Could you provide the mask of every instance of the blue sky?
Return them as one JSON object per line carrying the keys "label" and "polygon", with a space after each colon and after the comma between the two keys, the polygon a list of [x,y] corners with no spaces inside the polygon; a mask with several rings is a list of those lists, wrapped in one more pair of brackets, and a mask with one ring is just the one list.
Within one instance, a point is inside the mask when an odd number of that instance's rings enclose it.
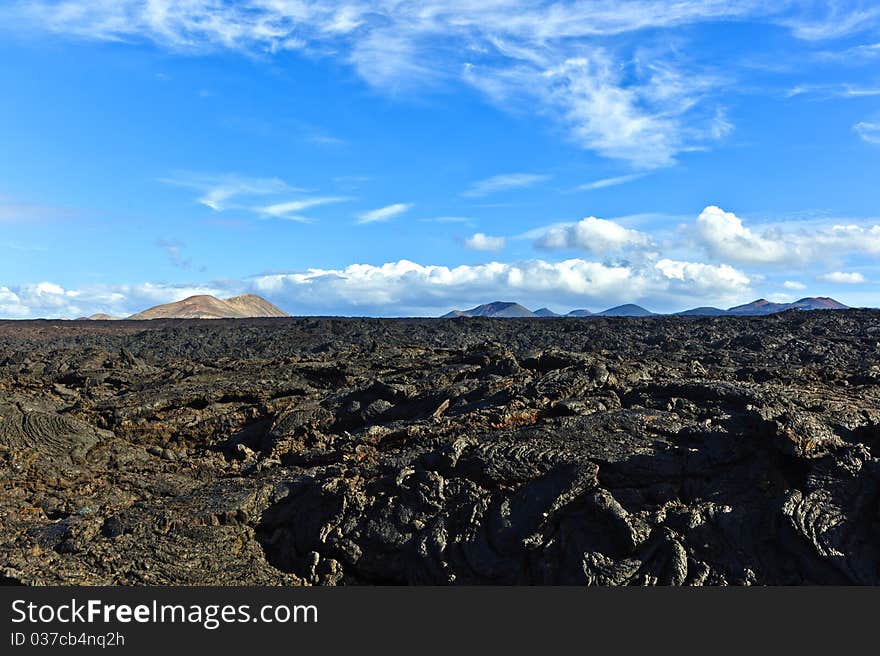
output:
{"label": "blue sky", "polygon": [[880,275],[880,3],[857,1],[726,2],[701,0],[527,2],[523,0],[391,1],[200,0],[4,2],[0,18],[0,317],[70,317],[100,312],[121,315],[197,293],[260,293],[293,314],[434,315],[498,299],[563,311],[637,302],[659,312],[710,304],[724,307],[759,297],[790,301],[806,295],[829,295],[851,305],[876,306]]}

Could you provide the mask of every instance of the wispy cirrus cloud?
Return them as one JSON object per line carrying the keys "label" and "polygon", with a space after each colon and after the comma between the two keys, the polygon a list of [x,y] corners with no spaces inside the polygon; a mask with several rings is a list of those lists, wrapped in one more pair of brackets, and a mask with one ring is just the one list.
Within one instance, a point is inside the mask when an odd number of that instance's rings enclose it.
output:
{"label": "wispy cirrus cloud", "polygon": [[385,222],[410,210],[414,206],[410,203],[396,203],[390,205],[367,211],[360,213],[357,217],[357,224],[367,224],[379,222]]}
{"label": "wispy cirrus cloud", "polygon": [[853,126],[853,129],[859,137],[867,143],[880,145],[880,122],[867,122],[863,121],[858,123]]}
{"label": "wispy cirrus cloud", "polygon": [[579,185],[572,190],[574,191],[587,191],[606,188],[628,183],[640,179],[646,175],[643,173],[630,174],[619,176],[603,178],[590,182]]}
{"label": "wispy cirrus cloud", "polygon": [[334,196],[332,197],[312,197],[278,203],[256,208],[261,215],[277,218],[299,222],[311,222],[311,219],[301,216],[298,212],[314,207],[345,202],[351,200],[351,197]]}
{"label": "wispy cirrus cloud", "polygon": [[[261,216],[275,218],[304,223],[314,222],[314,219],[298,214],[305,210],[324,205],[346,202],[352,199],[347,196],[308,196],[291,200],[280,200],[283,196],[294,193],[303,194],[311,190],[292,186],[280,178],[272,177],[266,178],[246,176],[234,173],[216,174],[190,172],[177,174],[159,179],[162,183],[199,192],[196,202],[220,213],[230,209],[241,210]],[[258,205],[257,198],[274,197],[278,201]]]}
{"label": "wispy cirrus cloud", "polygon": [[547,180],[551,177],[545,174],[523,173],[519,172],[495,175],[472,183],[470,187],[460,194],[465,197],[476,198],[483,197],[500,192],[530,187]]}
{"label": "wispy cirrus cloud", "polygon": [[193,190],[200,192],[197,202],[219,212],[229,208],[234,200],[244,197],[262,196],[287,192],[301,192],[305,190],[292,187],[279,178],[268,178],[248,177],[233,173],[216,174],[185,172],[178,172],[167,177],[159,178],[161,183]]}
{"label": "wispy cirrus cloud", "polygon": [[785,95],[788,99],[799,96],[811,96],[821,100],[826,100],[834,98],[859,98],[870,97],[880,95],[880,86],[868,86],[845,83],[838,84],[810,84],[798,85],[788,90]]}
{"label": "wispy cirrus cloud", "polygon": [[880,25],[880,7],[873,2],[861,0],[828,0],[821,2],[801,2],[794,5],[801,9],[789,16],[782,16],[778,22],[792,30],[793,34],[799,38],[811,41],[818,41],[842,37],[872,30]]}
{"label": "wispy cirrus cloud", "polygon": [[87,0],[37,0],[15,3],[2,10],[3,24],[89,39],[128,42],[150,42],[172,51],[192,54],[229,50],[270,57],[282,51],[298,51],[321,57],[333,57],[352,67],[368,84],[392,93],[433,83],[464,83],[477,89],[504,111],[522,106],[563,126],[572,142],[610,158],[621,160],[643,169],[673,164],[681,153],[714,143],[731,130],[720,95],[731,84],[686,55],[686,49],[658,47],[646,54],[644,44],[669,44],[658,32],[704,23],[747,20],[787,26],[796,37],[807,40],[834,38],[869,29],[877,23],[879,9],[860,0],[836,0],[830,4],[799,1],[768,3],[755,0],[492,0],[488,2],[425,0],[417,3],[383,0],[368,3],[358,0],[242,1],[192,0],[176,3],[141,0],[94,2]]}

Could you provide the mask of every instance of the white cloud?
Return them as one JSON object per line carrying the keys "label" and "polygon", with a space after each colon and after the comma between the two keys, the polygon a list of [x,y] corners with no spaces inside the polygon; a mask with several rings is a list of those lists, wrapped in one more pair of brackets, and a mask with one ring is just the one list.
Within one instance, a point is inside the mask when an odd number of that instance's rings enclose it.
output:
{"label": "white cloud", "polygon": [[818,276],[817,279],[823,281],[838,284],[860,284],[866,282],[866,280],[862,273],[854,272],[846,272],[834,271]]}
{"label": "white cloud", "polygon": [[818,258],[851,254],[880,254],[880,225],[862,226],[853,224],[833,226],[811,230],[787,231],[771,226],[755,231],[745,226],[743,220],[732,212],[727,212],[716,206],[709,206],[704,209],[696,220],[694,234],[697,241],[711,256],[727,261],[742,264],[763,264],[808,263]]}
{"label": "white cloud", "polygon": [[580,185],[575,188],[575,191],[586,191],[600,189],[627,183],[645,177],[641,172],[636,174],[632,174],[620,176],[604,178]]}
{"label": "white cloud", "polygon": [[783,243],[772,235],[759,235],[743,225],[742,219],[731,212],[727,212],[716,206],[707,206],[696,219],[696,233],[699,240],[712,255],[732,261],[748,263],[758,263],[779,262],[788,258],[790,254]]}
{"label": "white cloud", "polygon": [[650,169],[673,164],[677,154],[705,142],[723,137],[731,128],[719,107],[703,109],[703,103],[711,90],[719,85],[717,80],[694,72],[684,73],[658,62],[648,66],[626,66],[606,50],[597,46],[575,56],[563,53],[533,61],[520,62],[506,69],[474,65],[466,67],[466,79],[502,106],[516,106],[520,99],[527,99],[568,128],[571,139],[583,147],[610,158],[623,160],[641,168]]}
{"label": "white cloud", "polygon": [[798,291],[806,289],[806,285],[798,281],[790,281],[786,280],[788,281],[784,281],[783,286],[786,289]]}
{"label": "white cloud", "polygon": [[489,236],[483,233],[476,233],[465,239],[465,246],[470,249],[484,251],[497,251],[503,249],[506,241],[505,237],[497,237]]}
{"label": "white cloud", "polygon": [[813,96],[823,100],[834,98],[855,98],[870,97],[880,95],[880,88],[873,87],[855,86],[851,84],[802,84],[792,88],[785,94],[787,98],[806,95]]}
{"label": "white cloud", "polygon": [[858,122],[853,128],[858,135],[865,141],[872,144],[880,144],[880,123],[864,122]]}
{"label": "white cloud", "polygon": [[189,173],[182,172],[159,180],[166,184],[191,189],[203,194],[197,198],[197,202],[216,211],[222,211],[228,208],[231,201],[240,197],[258,196],[305,190],[293,188],[283,181],[277,178],[257,178],[242,176],[235,174],[211,174]]}
{"label": "white cloud", "polygon": [[452,267],[423,265],[404,260],[379,266],[353,265],[340,270],[313,269],[305,272],[261,276],[253,281],[255,291],[282,300],[285,307],[319,314],[325,308],[352,314],[436,314],[438,310],[501,299],[514,299],[527,304],[553,303],[581,307],[585,304],[602,305],[649,299],[656,303],[696,303],[700,301],[740,300],[749,287],[749,278],[729,266],[717,266],[667,260],[654,266],[639,268],[608,265],[575,258],[555,263],[538,259],[514,263],[493,262],[481,265]]}
{"label": "white cloud", "polygon": [[311,220],[296,214],[306,209],[323,205],[344,202],[350,200],[348,197],[313,197],[297,200],[274,204],[258,208],[259,213],[264,215],[293,221],[304,222],[310,222]]}
{"label": "white cloud", "polygon": [[[645,45],[661,39],[642,38],[647,32],[721,20],[762,19],[772,21],[799,18],[758,0],[636,0],[574,0],[548,1],[518,0],[424,0],[420,2],[341,0],[243,0],[239,2],[142,0],[48,2],[35,0],[4,11],[4,22],[82,38],[153,43],[173,51],[191,53],[229,50],[270,55],[283,51],[301,51],[313,56],[335,57],[352,66],[367,83],[391,92],[431,83],[458,80],[474,85],[505,110],[521,103],[560,122],[581,146],[643,167],[666,166],[681,152],[714,140],[729,129],[713,93],[722,83],[700,70],[701,63],[687,60],[681,47],[645,52]],[[797,33],[815,39],[815,16],[808,14],[809,23],[792,24]],[[854,16],[840,14],[827,24],[850,23]]]}
{"label": "white cloud", "polygon": [[529,187],[549,179],[548,175],[525,173],[509,173],[507,174],[500,174],[475,182],[465,191],[461,195],[467,197],[481,197],[500,192],[515,189]]}
{"label": "white cloud", "polygon": [[0,286],[0,317],[19,318],[23,318],[29,316],[30,311],[28,307],[22,304],[20,297],[7,287]]}
{"label": "white cloud", "polygon": [[580,249],[598,255],[602,255],[627,249],[643,249],[651,247],[652,243],[650,236],[642,232],[625,228],[614,221],[592,217],[588,217],[573,225],[555,226],[547,228],[535,242],[536,247],[544,249]]}
{"label": "white cloud", "polygon": [[682,292],[693,294],[703,297],[714,294],[719,298],[728,298],[732,295],[747,291],[751,281],[746,274],[726,264],[716,265],[667,259],[662,259],[653,266],[670,284],[680,287]]}
{"label": "white cloud", "polygon": [[387,316],[444,314],[450,307],[463,307],[498,299],[514,299],[530,305],[604,306],[626,302],[649,302],[653,309],[676,308],[708,302],[742,301],[749,291],[750,279],[732,267],[666,260],[642,266],[611,265],[574,258],[557,263],[536,259],[510,263],[495,262],[450,267],[420,264],[404,260],[379,265],[353,264],[341,269],[318,269],[261,275],[245,280],[219,281],[206,284],[174,285],[147,283],[136,285],[101,285],[69,290],[51,282],[0,288],[0,317],[74,317],[101,312],[117,316],[125,316],[157,304],[180,300],[193,294],[208,294],[224,297],[250,292],[262,295],[294,314],[361,314]]}
{"label": "white cloud", "polygon": [[868,31],[880,24],[880,8],[872,2],[867,6],[863,0],[828,0],[816,3],[803,3],[803,12],[793,17],[781,19],[781,23],[789,27],[797,38],[814,41],[838,38],[864,31]]}
{"label": "white cloud", "polygon": [[208,294],[220,296],[230,296],[241,292],[247,286],[239,281],[204,285],[171,285],[152,283],[145,283],[137,285],[97,285],[74,289],[67,289],[55,283],[45,281],[39,283],[0,287],[0,317],[23,318],[74,318],[99,312],[117,316],[126,316],[154,305],[176,301],[197,294]]}
{"label": "white cloud", "polygon": [[378,222],[384,222],[408,211],[412,206],[412,204],[406,203],[397,203],[364,212],[358,215],[357,223],[362,224],[366,224]]}

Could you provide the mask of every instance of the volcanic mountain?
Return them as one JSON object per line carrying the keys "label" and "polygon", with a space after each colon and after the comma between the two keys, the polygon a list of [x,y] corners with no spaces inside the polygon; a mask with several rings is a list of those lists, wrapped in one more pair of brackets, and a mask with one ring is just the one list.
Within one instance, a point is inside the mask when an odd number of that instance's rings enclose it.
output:
{"label": "volcanic mountain", "polygon": [[533,317],[537,315],[525,307],[517,303],[496,301],[491,303],[480,305],[469,310],[460,311],[455,309],[440,318],[474,317],[497,317],[504,318]]}
{"label": "volcanic mountain", "polygon": [[168,319],[166,318],[185,319],[250,318],[255,317],[288,317],[289,315],[259,296],[247,294],[226,299],[221,299],[208,295],[200,295],[192,296],[177,302],[155,306],[130,316],[129,320]]}
{"label": "volcanic mountain", "polygon": [[[824,310],[835,309],[842,310],[851,308],[829,297],[806,297],[791,303],[776,303],[763,299],[758,299],[750,303],[733,307],[726,310],[710,306],[703,306],[675,313],[681,316],[763,316],[791,310]],[[518,303],[498,301],[477,306],[469,310],[453,310],[440,318],[473,317],[556,317],[561,316],[544,307],[533,312]],[[650,317],[659,315],[635,304],[625,304],[613,307],[597,313],[584,309],[573,310],[563,316],[572,317]]]}
{"label": "volcanic mountain", "polygon": [[726,310],[711,306],[703,306],[675,313],[680,316],[720,316],[728,314],[730,313]]}
{"label": "volcanic mountain", "polygon": [[748,304],[732,307],[727,310],[727,314],[742,315],[759,315],[772,314],[792,309],[807,310],[849,309],[847,306],[829,297],[806,297],[791,303],[776,303],[770,302],[765,299],[759,299]]}
{"label": "volcanic mountain", "polygon": [[626,304],[607,309],[597,314],[600,316],[629,317],[642,317],[655,315],[654,313],[640,306],[633,304]]}

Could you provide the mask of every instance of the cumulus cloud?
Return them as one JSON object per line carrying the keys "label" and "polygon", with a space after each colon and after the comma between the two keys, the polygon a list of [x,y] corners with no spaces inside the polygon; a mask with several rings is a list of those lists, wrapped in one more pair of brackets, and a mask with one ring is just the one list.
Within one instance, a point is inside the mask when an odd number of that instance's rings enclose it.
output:
{"label": "cumulus cloud", "polygon": [[484,251],[497,251],[503,249],[506,241],[505,237],[497,237],[489,236],[483,233],[476,233],[465,239],[465,246],[470,249]]}
{"label": "cumulus cloud", "polygon": [[748,289],[751,281],[747,275],[729,265],[715,265],[666,259],[662,259],[653,266],[670,285],[684,293],[693,294],[704,297],[715,294],[717,298],[730,296]]}
{"label": "cumulus cloud", "polygon": [[783,282],[783,287],[790,290],[798,291],[806,289],[806,285],[798,281],[787,281],[789,280]]}
{"label": "cumulus cloud", "polygon": [[19,296],[7,287],[0,286],[0,317],[5,318],[23,318],[29,316],[29,308],[22,304]]}
{"label": "cumulus cloud", "polygon": [[227,282],[204,285],[194,284],[173,285],[156,283],[147,283],[132,285],[94,285],[71,290],[53,282],[44,281],[37,283],[0,287],[0,318],[74,318],[101,312],[114,316],[126,316],[154,305],[176,301],[197,294],[209,294],[219,296],[230,296],[244,291],[246,284],[239,282]]}
{"label": "cumulus cloud", "polygon": [[854,272],[846,272],[837,271],[824,274],[817,277],[818,280],[837,284],[860,284],[866,282],[866,280],[862,273]]}
{"label": "cumulus cloud", "polygon": [[356,263],[340,269],[317,269],[260,275],[244,280],[231,280],[191,285],[167,285],[151,283],[136,285],[100,285],[71,290],[50,282],[0,288],[0,315],[7,317],[75,317],[100,312],[123,317],[156,304],[176,301],[198,293],[226,297],[243,293],[259,293],[294,314],[336,314],[390,316],[419,315],[435,316],[453,307],[463,307],[498,299],[513,299],[531,305],[605,306],[625,302],[649,301],[654,310],[710,302],[743,301],[751,282],[746,275],[729,266],[669,260],[638,266],[612,265],[575,258],[553,263],[539,259],[508,263],[497,262],[456,266],[422,265],[405,259],[376,266]]}
{"label": "cumulus cloud", "polygon": [[592,217],[588,217],[573,225],[549,227],[535,242],[535,246],[545,250],[562,249],[580,249],[594,254],[601,255],[629,249],[641,249],[650,248],[652,244],[650,236],[639,231],[625,228],[614,221]]}
{"label": "cumulus cloud", "polygon": [[839,225],[813,230],[787,231],[771,226],[759,231],[747,227],[741,218],[716,206],[705,207],[697,219],[693,230],[697,241],[712,256],[725,261],[741,264],[776,264],[807,263],[816,259],[835,255],[858,254],[880,254],[880,225],[862,226],[853,224]]}
{"label": "cumulus cloud", "polygon": [[482,197],[498,192],[521,188],[529,187],[549,179],[547,175],[527,173],[509,173],[507,174],[500,174],[475,182],[465,191],[461,195],[467,197]]}
{"label": "cumulus cloud", "polygon": [[261,276],[253,280],[254,289],[273,298],[282,299],[286,307],[317,313],[325,309],[354,314],[432,314],[450,307],[481,303],[497,299],[514,299],[527,304],[557,303],[580,307],[586,304],[600,305],[649,299],[661,303],[696,303],[710,299],[714,302],[740,299],[748,290],[750,282],[746,275],[726,265],[718,266],[668,260],[644,267],[615,266],[575,258],[555,263],[537,259],[513,263],[493,262],[479,265],[451,267],[419,264],[404,260],[377,266],[359,264],[336,270],[313,269],[309,271]]}
{"label": "cumulus cloud", "polygon": [[759,263],[778,262],[786,260],[791,254],[782,243],[771,234],[759,235],[743,225],[743,220],[731,212],[727,212],[716,206],[709,206],[704,209],[696,220],[696,234],[700,241],[712,255],[733,261],[749,263]]}
{"label": "cumulus cloud", "polygon": [[409,203],[397,203],[364,212],[358,215],[357,219],[357,223],[361,224],[365,224],[388,221],[393,218],[408,211],[413,205]]}

